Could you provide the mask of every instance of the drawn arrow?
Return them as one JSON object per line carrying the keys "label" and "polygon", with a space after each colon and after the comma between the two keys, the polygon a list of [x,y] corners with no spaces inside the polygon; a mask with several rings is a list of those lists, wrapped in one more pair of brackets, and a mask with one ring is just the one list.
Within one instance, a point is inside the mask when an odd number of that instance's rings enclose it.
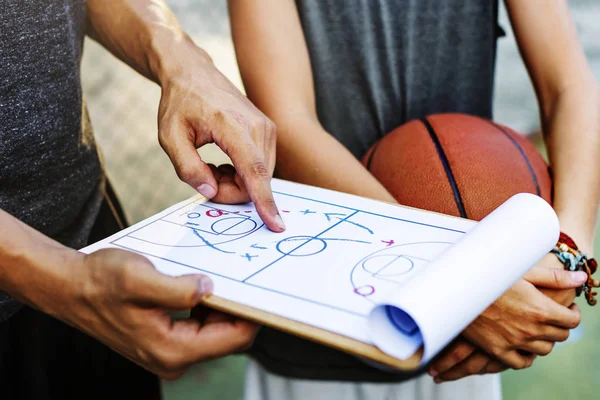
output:
{"label": "drawn arrow", "polygon": [[258,246],[258,244],[254,244],[250,246],[252,248],[264,250],[268,249],[265,247]]}
{"label": "drawn arrow", "polygon": [[[332,216],[339,216],[346,217],[346,214],[336,213],[324,213],[328,221],[331,221]],[[337,217],[339,219],[343,219],[338,217]]]}

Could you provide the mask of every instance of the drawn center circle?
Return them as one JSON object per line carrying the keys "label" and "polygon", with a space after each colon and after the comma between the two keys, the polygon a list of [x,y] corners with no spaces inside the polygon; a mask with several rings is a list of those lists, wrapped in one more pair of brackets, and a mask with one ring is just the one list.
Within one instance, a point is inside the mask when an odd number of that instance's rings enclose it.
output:
{"label": "drawn center circle", "polygon": [[276,247],[279,252],[285,255],[294,256],[308,256],[317,254],[323,251],[327,246],[325,240],[308,236],[294,236],[283,240],[277,243]]}
{"label": "drawn center circle", "polygon": [[232,216],[234,217],[230,217],[222,218],[214,222],[211,226],[211,230],[215,233],[219,235],[230,236],[234,236],[247,234],[253,231],[257,227],[257,223],[253,219],[242,217]]}
{"label": "drawn center circle", "polygon": [[364,270],[372,274],[373,276],[388,277],[396,276],[404,274],[410,271],[414,265],[413,261],[403,255],[387,254],[383,254],[370,257],[363,262],[362,267]]}

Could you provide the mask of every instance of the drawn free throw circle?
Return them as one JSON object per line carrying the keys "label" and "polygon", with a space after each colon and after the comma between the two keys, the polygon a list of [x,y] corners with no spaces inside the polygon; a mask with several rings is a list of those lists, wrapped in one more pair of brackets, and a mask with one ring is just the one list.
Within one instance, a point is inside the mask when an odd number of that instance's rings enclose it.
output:
{"label": "drawn free throw circle", "polygon": [[387,277],[399,276],[408,273],[414,266],[414,262],[409,258],[403,255],[389,254],[382,254],[380,255],[372,256],[362,262],[362,268],[374,276]]}
{"label": "drawn free throw circle", "polygon": [[257,227],[257,223],[253,219],[239,216],[233,216],[220,219],[214,222],[211,226],[211,230],[215,233],[219,235],[230,236],[235,236],[247,234],[253,231]]}
{"label": "drawn free throw circle", "polygon": [[293,236],[285,239],[277,243],[276,248],[282,254],[290,256],[309,256],[317,254],[323,251],[327,247],[327,243],[323,239],[307,236]]}

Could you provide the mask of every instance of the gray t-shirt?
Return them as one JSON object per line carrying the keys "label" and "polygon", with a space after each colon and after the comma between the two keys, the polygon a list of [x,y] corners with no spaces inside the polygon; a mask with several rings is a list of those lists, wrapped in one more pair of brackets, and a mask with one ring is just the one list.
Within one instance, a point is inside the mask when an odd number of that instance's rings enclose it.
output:
{"label": "gray t-shirt", "polygon": [[[325,129],[359,158],[382,136],[409,120],[440,112],[461,112],[490,118],[492,113],[493,82],[497,36],[502,32],[497,23],[497,0],[297,0],[296,3],[308,48],[313,72],[318,116]],[[251,353],[267,369],[277,374],[304,379],[371,381],[403,381],[415,374],[390,374],[371,367],[351,356],[271,329],[262,328]]]}
{"label": "gray t-shirt", "polygon": [[[95,145],[90,123],[82,97],[79,73],[85,26],[85,0],[58,0],[42,1],[0,0],[0,163],[0,208],[41,232],[73,248],[79,248],[84,246],[102,200],[103,175],[98,152]],[[0,292],[0,322],[6,319],[19,308],[18,303]]]}

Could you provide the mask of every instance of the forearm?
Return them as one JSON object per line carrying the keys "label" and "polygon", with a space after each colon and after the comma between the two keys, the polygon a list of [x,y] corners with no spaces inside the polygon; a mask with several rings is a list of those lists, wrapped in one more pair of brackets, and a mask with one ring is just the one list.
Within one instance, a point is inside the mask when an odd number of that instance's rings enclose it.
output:
{"label": "forearm", "polygon": [[192,40],[184,31],[171,11],[163,0],[87,0],[87,34],[105,47],[118,58],[149,79],[157,83],[163,83],[168,77],[175,76],[189,63],[213,63],[208,54],[193,44]]}
{"label": "forearm", "polygon": [[53,314],[64,307],[60,300],[71,294],[70,289],[75,286],[68,284],[72,277],[69,271],[81,261],[83,255],[56,242],[18,220],[0,209],[0,289],[11,296],[24,303],[48,313]]}
{"label": "forearm", "polygon": [[542,113],[546,143],[553,172],[554,190],[554,207],[560,220],[562,230],[570,235],[585,252],[592,252],[597,218],[597,213],[600,200],[600,145],[600,93],[594,80],[563,91],[553,103],[553,107]]}
{"label": "forearm", "polygon": [[561,229],[570,235],[587,252],[591,251],[595,229],[600,187],[600,161],[597,156],[600,149],[600,103],[597,83],[588,64],[566,1],[526,0],[505,0],[520,51],[534,86],[540,107],[543,131],[547,146],[553,174],[554,190],[554,207],[560,219]]}
{"label": "forearm", "polygon": [[275,120],[279,131],[277,153],[276,175],[281,178],[361,196],[389,202],[396,202],[394,198],[362,165],[343,145],[321,128],[319,123],[308,118],[291,121]]}

